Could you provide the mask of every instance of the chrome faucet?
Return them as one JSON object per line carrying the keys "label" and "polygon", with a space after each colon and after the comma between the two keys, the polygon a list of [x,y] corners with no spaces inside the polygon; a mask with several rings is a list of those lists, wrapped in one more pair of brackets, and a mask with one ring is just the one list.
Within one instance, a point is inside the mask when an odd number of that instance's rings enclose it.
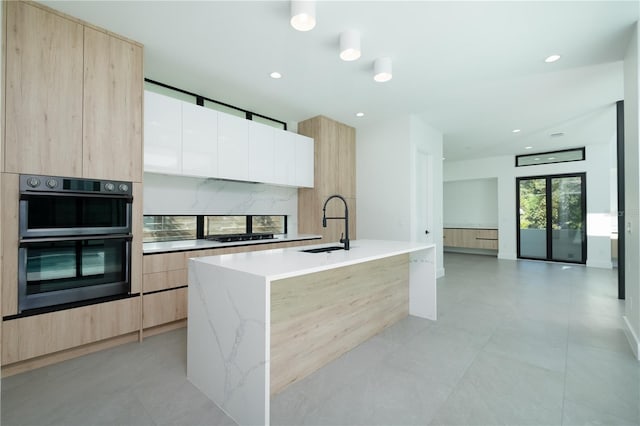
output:
{"label": "chrome faucet", "polygon": [[[341,238],[339,242],[344,244],[344,250],[350,250],[349,233],[349,216],[347,203],[344,197],[340,195],[336,194],[328,197],[324,204],[323,209],[323,214],[322,225],[325,229],[327,226],[327,220],[332,219],[345,220],[345,232],[341,236]],[[344,203],[345,209],[344,217],[326,217],[326,207],[328,202],[334,198],[339,198]]]}

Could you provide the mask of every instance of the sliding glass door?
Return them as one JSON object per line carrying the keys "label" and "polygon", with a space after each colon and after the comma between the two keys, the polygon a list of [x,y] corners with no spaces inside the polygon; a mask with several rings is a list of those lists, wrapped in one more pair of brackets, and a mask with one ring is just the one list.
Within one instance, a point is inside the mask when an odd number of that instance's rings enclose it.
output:
{"label": "sliding glass door", "polygon": [[586,263],[586,176],[583,172],[578,174],[539,176],[517,178],[518,236],[518,257],[523,258],[580,263]]}

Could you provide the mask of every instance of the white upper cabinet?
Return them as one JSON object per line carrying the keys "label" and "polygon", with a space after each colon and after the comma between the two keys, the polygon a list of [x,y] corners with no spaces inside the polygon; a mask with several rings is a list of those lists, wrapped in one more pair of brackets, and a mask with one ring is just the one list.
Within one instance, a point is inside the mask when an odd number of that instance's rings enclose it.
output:
{"label": "white upper cabinet", "polygon": [[213,177],[218,176],[218,112],[198,105],[185,102],[181,102],[182,106],[182,174],[190,176]]}
{"label": "white upper cabinet", "polygon": [[218,117],[218,177],[225,179],[241,180],[245,181],[249,180],[248,153],[249,140],[248,133],[248,120],[219,112]]}
{"label": "white upper cabinet", "polygon": [[274,160],[274,142],[276,129],[267,125],[252,121],[248,121],[249,131],[249,140],[248,163],[249,180],[256,182],[275,183],[274,178],[274,171],[275,167]]}
{"label": "white upper cabinet", "polygon": [[174,174],[182,174],[182,155],[181,136],[182,118],[181,101],[145,90],[144,109],[144,171]]}
{"label": "white upper cabinet", "polygon": [[301,135],[295,135],[295,186],[312,188],[314,185],[314,139]]}
{"label": "white upper cabinet", "polygon": [[275,131],[274,148],[274,183],[282,185],[295,186],[296,184],[295,162],[296,158],[295,151],[295,137],[296,135],[290,132],[276,129]]}
{"label": "white upper cabinet", "polygon": [[285,186],[314,187],[314,139],[253,121],[145,90],[144,139],[144,171],[159,173],[265,183]]}

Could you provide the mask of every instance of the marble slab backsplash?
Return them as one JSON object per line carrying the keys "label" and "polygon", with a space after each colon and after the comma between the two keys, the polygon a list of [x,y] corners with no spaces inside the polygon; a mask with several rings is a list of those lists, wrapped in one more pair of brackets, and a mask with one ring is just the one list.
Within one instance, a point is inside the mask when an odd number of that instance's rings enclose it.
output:
{"label": "marble slab backsplash", "polygon": [[148,215],[244,215],[248,214],[281,215],[287,215],[288,227],[289,232],[297,232],[297,218],[298,196],[297,188],[229,181],[206,178],[197,178],[178,176],[172,176],[145,172],[143,190],[143,214]]}

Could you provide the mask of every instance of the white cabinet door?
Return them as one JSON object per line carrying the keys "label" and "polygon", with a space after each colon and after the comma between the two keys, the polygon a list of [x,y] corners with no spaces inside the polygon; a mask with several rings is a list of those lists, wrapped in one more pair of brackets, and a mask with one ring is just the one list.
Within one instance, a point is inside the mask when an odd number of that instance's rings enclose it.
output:
{"label": "white cabinet door", "polygon": [[275,131],[274,148],[274,183],[284,185],[295,186],[295,162],[296,158],[295,149],[295,137],[296,135],[290,132],[276,129]]}
{"label": "white cabinet door", "polygon": [[274,148],[275,128],[258,122],[249,121],[249,180],[255,182],[274,183]]}
{"label": "white cabinet door", "polygon": [[307,187],[312,188],[314,185],[314,139],[301,135],[295,134],[295,154],[296,158],[295,163],[295,182],[297,187]]}
{"label": "white cabinet door", "polygon": [[218,151],[217,149],[218,112],[198,105],[182,102],[182,174],[189,176],[214,177],[218,175]]}
{"label": "white cabinet door", "polygon": [[144,109],[144,171],[174,174],[180,174],[182,165],[181,152],[182,154],[181,137],[181,101],[173,98],[151,92],[145,90]]}
{"label": "white cabinet door", "polygon": [[248,170],[248,120],[220,112],[219,111],[218,116],[218,177],[225,179],[242,180],[247,181],[249,177]]}

